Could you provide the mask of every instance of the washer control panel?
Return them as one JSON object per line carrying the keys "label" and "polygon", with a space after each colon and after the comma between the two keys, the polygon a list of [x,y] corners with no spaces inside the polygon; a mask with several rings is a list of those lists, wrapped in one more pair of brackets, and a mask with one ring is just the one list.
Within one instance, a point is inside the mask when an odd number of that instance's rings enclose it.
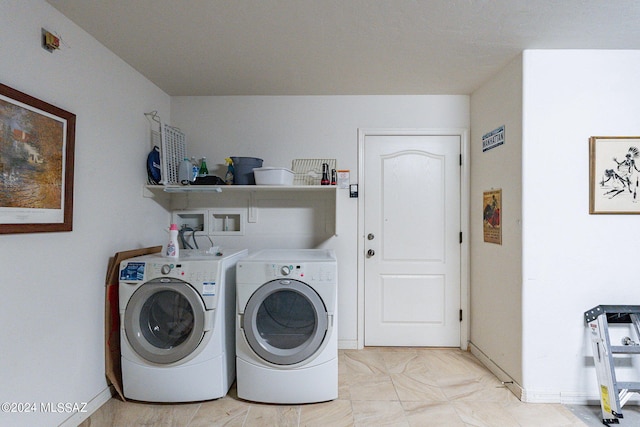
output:
{"label": "washer control panel", "polygon": [[120,281],[133,284],[137,284],[150,281],[154,279],[171,278],[179,279],[188,283],[199,291],[203,297],[215,297],[217,293],[216,287],[219,280],[219,263],[208,263],[198,262],[194,263],[177,261],[173,262],[165,260],[159,261],[139,261],[132,260],[128,261],[123,261],[120,268]]}
{"label": "washer control panel", "polygon": [[[226,249],[223,254],[217,255],[206,254],[201,251],[181,251],[181,258],[171,258],[157,254],[150,254],[131,258],[121,261],[119,267],[119,296],[120,308],[124,310],[132,294],[143,288],[151,292],[154,286],[159,290],[174,290],[185,295],[194,293],[199,296],[207,311],[216,309],[218,305],[227,301],[227,297],[235,291],[233,270],[238,261],[248,254],[248,249]],[[214,313],[206,316],[213,321]]]}
{"label": "washer control panel", "polygon": [[198,263],[195,267],[193,263],[185,262],[161,262],[149,261],[145,262],[129,261],[120,269],[120,279],[128,281],[147,281],[155,278],[164,277],[177,278],[192,283],[216,280],[218,275],[218,263]]}

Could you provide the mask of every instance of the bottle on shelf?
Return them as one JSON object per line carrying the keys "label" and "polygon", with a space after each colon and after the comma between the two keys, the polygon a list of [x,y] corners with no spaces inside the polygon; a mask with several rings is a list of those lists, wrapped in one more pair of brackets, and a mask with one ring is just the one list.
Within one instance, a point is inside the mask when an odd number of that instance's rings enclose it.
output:
{"label": "bottle on shelf", "polygon": [[178,232],[177,224],[174,223],[170,225],[170,236],[169,241],[167,244],[165,255],[168,257],[172,257],[177,258],[179,255]]}
{"label": "bottle on shelf", "polygon": [[321,185],[328,185],[330,184],[329,175],[329,166],[327,163],[323,163],[322,166],[322,172]]}
{"label": "bottle on shelf", "polygon": [[199,167],[198,177],[204,177],[208,176],[208,170],[206,162],[206,157],[202,157],[200,163],[200,169]]}
{"label": "bottle on shelf", "polygon": [[231,158],[227,158],[226,157],[225,162],[227,166],[227,171],[225,175],[225,184],[230,185],[234,184],[234,173],[235,173],[232,159]]}
{"label": "bottle on shelf", "polygon": [[180,164],[178,170],[178,182],[183,185],[189,185],[192,181],[192,164],[190,160],[185,156],[183,160]]}
{"label": "bottle on shelf", "polygon": [[198,176],[199,172],[199,165],[195,157],[196,156],[192,156],[190,162],[191,160],[192,170],[192,176],[191,181],[194,182]]}

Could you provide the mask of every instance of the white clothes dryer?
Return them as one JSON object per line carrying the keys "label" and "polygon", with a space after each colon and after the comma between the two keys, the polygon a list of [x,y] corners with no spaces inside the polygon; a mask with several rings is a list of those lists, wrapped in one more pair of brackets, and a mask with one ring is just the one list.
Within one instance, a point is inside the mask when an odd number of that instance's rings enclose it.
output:
{"label": "white clothes dryer", "polygon": [[180,251],[180,258],[168,258],[158,254],[141,256],[122,261],[120,265],[119,298],[123,395],[129,399],[152,402],[183,402],[216,399],[226,395],[235,378],[235,307],[235,267],[237,262],[249,253],[245,250],[223,250],[221,254],[212,255],[197,251]]}
{"label": "white clothes dryer", "polygon": [[298,250],[260,250],[237,263],[236,380],[238,397],[249,401],[284,404],[297,404],[327,401],[338,398],[337,311],[337,261],[333,250],[308,249]]}

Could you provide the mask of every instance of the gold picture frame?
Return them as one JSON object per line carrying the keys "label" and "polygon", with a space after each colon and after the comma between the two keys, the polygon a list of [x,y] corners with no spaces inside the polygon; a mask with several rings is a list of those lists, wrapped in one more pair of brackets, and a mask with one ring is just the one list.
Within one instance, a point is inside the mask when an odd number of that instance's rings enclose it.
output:
{"label": "gold picture frame", "polygon": [[640,214],[640,193],[639,189],[640,177],[640,136],[592,136],[589,140],[590,181],[589,198],[589,214]]}
{"label": "gold picture frame", "polygon": [[72,231],[75,127],[76,115],[5,85],[0,84],[0,234]]}

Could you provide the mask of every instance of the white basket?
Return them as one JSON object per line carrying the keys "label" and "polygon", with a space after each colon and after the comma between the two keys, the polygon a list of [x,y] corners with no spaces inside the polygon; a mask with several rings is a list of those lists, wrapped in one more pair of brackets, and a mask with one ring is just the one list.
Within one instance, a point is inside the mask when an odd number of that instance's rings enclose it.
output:
{"label": "white basket", "polygon": [[289,169],[278,167],[264,167],[260,168],[255,168],[253,169],[256,185],[292,185],[294,177],[294,173]]}
{"label": "white basket", "polygon": [[186,148],[185,135],[177,128],[164,124],[161,127],[161,145],[160,149],[161,159],[161,184],[166,185],[179,183],[178,170],[180,164],[186,156]]}
{"label": "white basket", "polygon": [[320,185],[322,177],[322,164],[326,162],[329,166],[329,173],[332,169],[336,169],[336,159],[295,159],[292,163],[292,169],[294,173],[294,178],[293,185]]}

